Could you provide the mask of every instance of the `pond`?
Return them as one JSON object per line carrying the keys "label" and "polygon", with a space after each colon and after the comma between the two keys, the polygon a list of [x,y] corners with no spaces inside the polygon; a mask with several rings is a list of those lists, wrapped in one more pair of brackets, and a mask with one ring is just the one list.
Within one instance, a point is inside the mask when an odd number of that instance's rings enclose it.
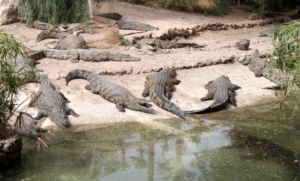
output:
{"label": "pond", "polygon": [[56,181],[85,180],[92,181],[96,180],[107,181],[153,181],[168,180],[188,181],[201,180],[216,181],[279,180],[300,180],[300,115],[295,115],[289,108],[278,109],[271,105],[243,109],[226,110],[210,114],[190,116],[185,120],[177,119],[97,125],[89,126],[75,126],[66,130],[57,130],[53,139],[47,142],[49,148],[36,151],[36,141],[24,138],[21,166],[6,173],[1,173],[1,180],[19,181],[23,180],[38,181],[43,180]]}

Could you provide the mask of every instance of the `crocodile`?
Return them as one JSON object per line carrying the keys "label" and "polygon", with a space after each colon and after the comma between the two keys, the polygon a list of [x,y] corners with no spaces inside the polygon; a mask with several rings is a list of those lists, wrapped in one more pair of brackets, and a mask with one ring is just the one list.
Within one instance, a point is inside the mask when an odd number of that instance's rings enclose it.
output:
{"label": "crocodile", "polygon": [[159,29],[159,28],[151,26],[151,25],[138,22],[139,21],[134,20],[127,16],[118,14],[119,13],[107,13],[103,14],[98,14],[97,16],[103,17],[115,20],[117,20],[117,24],[119,28],[119,29],[128,30],[146,31],[160,30]]}
{"label": "crocodile", "polygon": [[86,42],[83,37],[74,35],[72,34],[56,30],[44,30],[37,36],[36,41],[37,42],[41,41],[48,38],[54,38],[59,40],[54,48],[55,49],[63,50],[72,49],[88,49]]}
{"label": "crocodile", "polygon": [[184,113],[189,114],[198,114],[211,112],[219,110],[225,107],[230,103],[234,106],[237,106],[235,96],[235,90],[242,88],[232,83],[231,82],[229,78],[229,77],[223,75],[212,81],[210,81],[205,85],[205,89],[209,90],[208,91],[207,95],[199,100],[204,101],[212,99],[215,101],[207,108],[201,110],[185,111],[184,112]]}
{"label": "crocodile", "polygon": [[261,57],[258,50],[256,49],[252,55],[250,59],[247,59],[244,61],[239,62],[244,65],[248,65],[248,67],[253,73],[254,71],[255,76],[258,77],[262,76],[262,72],[265,66],[266,62],[264,58],[261,58]]}
{"label": "crocodile", "polygon": [[33,119],[39,120],[43,117],[47,117],[58,126],[64,128],[66,128],[70,126],[69,124],[67,115],[71,115],[75,117],[78,117],[79,115],[75,113],[72,109],[68,108],[66,104],[70,102],[61,92],[54,90],[52,84],[51,86],[49,78],[45,75],[41,75],[41,74],[37,76],[38,80],[41,84],[41,86],[38,92],[37,93],[32,95],[32,98],[29,104],[30,107],[37,107],[39,110],[38,115]]}
{"label": "crocodile", "polygon": [[261,55],[260,55],[258,50],[256,49],[251,58],[240,62],[241,63],[244,65],[248,65],[249,69],[254,73],[256,77],[260,77],[262,76],[279,85],[282,85],[282,79],[283,79],[289,76],[289,74],[280,70],[276,68],[275,63],[274,61],[267,62],[266,59],[267,58],[261,58]]}
{"label": "crocodile", "polygon": [[39,126],[37,121],[29,114],[25,113],[20,114],[21,117],[22,115],[22,120],[20,123],[16,122],[14,130],[19,134],[23,136],[25,136],[31,138],[36,138],[41,137],[40,131],[41,132],[45,132],[51,136],[51,135],[55,135],[52,132],[44,129]]}
{"label": "crocodile", "polygon": [[155,74],[148,75],[146,78],[145,84],[145,88],[142,94],[143,98],[144,97],[150,96],[151,101],[156,105],[161,108],[165,110],[174,114],[183,119],[185,119],[184,115],[181,109],[176,105],[170,101],[169,100],[173,86],[178,84],[182,81],[175,79],[176,73],[177,72],[173,69],[167,68]]}
{"label": "crocodile", "polygon": [[65,60],[69,60],[73,63],[77,63],[80,61],[79,60],[95,62],[106,61],[140,61],[140,58],[133,57],[127,54],[122,54],[122,53],[105,50],[93,49],[94,50],[80,49],[61,50],[43,49],[44,56],[48,58],[52,58]]}
{"label": "crocodile", "polygon": [[50,30],[54,28],[54,26],[52,24],[39,21],[34,21],[33,23],[33,27],[37,29],[44,30]]}
{"label": "crocodile", "polygon": [[34,75],[38,72],[42,72],[43,70],[38,69],[34,67],[36,63],[36,60],[38,60],[43,57],[43,52],[41,51],[32,51],[34,52],[29,52],[25,54],[20,54],[14,59],[9,60],[14,64],[15,70],[22,72],[29,72],[27,79],[27,82],[35,82],[36,80],[36,75]]}
{"label": "crocodile", "polygon": [[177,42],[173,42],[165,41],[157,39],[140,39],[135,45],[135,47],[141,49],[145,49],[149,50],[154,51],[158,49],[170,49],[175,48],[192,47],[203,47],[206,45],[201,45],[201,46],[195,43],[191,43]]}
{"label": "crocodile", "polygon": [[34,67],[36,63],[36,60],[38,60],[42,58],[43,57],[43,53],[40,49],[39,51],[35,51],[29,52],[24,55],[21,54],[16,57],[16,58],[11,60],[14,64],[15,62],[15,66],[18,70],[22,68],[24,69],[21,71],[30,71],[32,70],[39,71],[41,72],[42,70],[37,69]]}
{"label": "crocodile", "polygon": [[67,86],[68,84],[71,80],[78,78],[81,79],[85,79],[89,81],[90,85],[85,86],[85,89],[90,90],[93,94],[98,94],[103,98],[108,101],[113,103],[116,104],[116,108],[121,112],[125,112],[125,108],[127,108],[136,111],[140,111],[148,113],[152,113],[155,111],[150,107],[151,105],[147,102],[150,102],[144,99],[137,98],[127,89],[117,84],[107,80],[99,75],[91,71],[79,69],[76,69],[76,70],[69,72],[66,77],[66,82]]}
{"label": "crocodile", "polygon": [[[71,24],[62,25],[64,24],[59,25],[58,28],[61,32],[62,31],[72,34],[75,31],[84,29],[84,26],[82,24],[78,23],[69,23]],[[39,21],[34,21],[33,26],[34,28],[42,30],[52,30],[56,29],[52,24]]]}

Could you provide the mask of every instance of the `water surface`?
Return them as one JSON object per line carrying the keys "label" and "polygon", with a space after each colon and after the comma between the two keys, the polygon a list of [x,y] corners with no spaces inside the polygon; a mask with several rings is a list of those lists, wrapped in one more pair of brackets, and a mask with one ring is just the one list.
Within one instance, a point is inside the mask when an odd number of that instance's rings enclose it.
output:
{"label": "water surface", "polygon": [[46,143],[50,147],[36,152],[36,140],[24,139],[24,144],[22,152],[22,161],[21,166],[7,173],[1,173],[2,180],[11,180],[15,181],[26,180],[37,181],[44,180],[71,181],[69,180],[134,181],[170,180],[187,181],[202,180],[215,181],[280,180],[300,180],[299,160],[300,150],[300,129],[299,116],[292,113],[290,109],[281,110],[277,109],[273,110],[266,106],[229,111],[223,111],[216,113],[197,116],[191,116],[186,120],[177,119],[140,123],[136,122],[100,125],[98,129],[93,129],[89,126],[72,127],[71,129],[55,131],[56,137]]}

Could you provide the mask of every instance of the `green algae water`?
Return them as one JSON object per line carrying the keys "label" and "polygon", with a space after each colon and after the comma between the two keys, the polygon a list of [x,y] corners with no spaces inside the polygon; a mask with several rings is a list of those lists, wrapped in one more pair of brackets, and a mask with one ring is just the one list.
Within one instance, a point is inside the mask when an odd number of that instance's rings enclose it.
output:
{"label": "green algae water", "polygon": [[2,174],[0,180],[6,180],[19,181],[23,180],[38,181],[98,181],[167,181],[171,180],[186,181],[229,181],[276,180],[285,181],[300,180],[300,116],[287,109],[282,110],[271,108],[272,106],[257,107],[230,111],[222,111],[205,115],[189,116],[186,120],[174,119],[158,121],[136,122],[100,125],[94,126],[77,126],[61,131],[55,131],[55,136],[51,141],[47,141],[49,148],[36,151],[36,141],[24,138],[23,142],[22,161],[19,167]]}

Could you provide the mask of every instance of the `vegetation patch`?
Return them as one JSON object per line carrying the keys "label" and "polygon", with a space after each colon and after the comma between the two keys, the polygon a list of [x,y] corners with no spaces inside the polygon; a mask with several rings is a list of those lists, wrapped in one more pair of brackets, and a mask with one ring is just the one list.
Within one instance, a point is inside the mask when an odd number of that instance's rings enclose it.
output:
{"label": "vegetation patch", "polygon": [[89,20],[89,8],[87,0],[19,0],[19,4],[18,9],[20,19],[25,22],[28,26],[32,26],[34,21],[37,20],[44,22],[50,23],[54,25],[57,25],[61,23],[72,23],[85,22]]}
{"label": "vegetation patch", "polygon": [[297,21],[292,21],[291,23],[278,27],[272,35],[272,40],[275,48],[273,53],[272,53],[269,58],[276,62],[276,68],[279,68],[283,72],[288,72],[289,76],[283,79],[283,87],[285,88],[285,92],[287,96],[293,96],[297,102],[298,105],[300,99],[296,99],[300,94],[300,36],[300,20]]}

